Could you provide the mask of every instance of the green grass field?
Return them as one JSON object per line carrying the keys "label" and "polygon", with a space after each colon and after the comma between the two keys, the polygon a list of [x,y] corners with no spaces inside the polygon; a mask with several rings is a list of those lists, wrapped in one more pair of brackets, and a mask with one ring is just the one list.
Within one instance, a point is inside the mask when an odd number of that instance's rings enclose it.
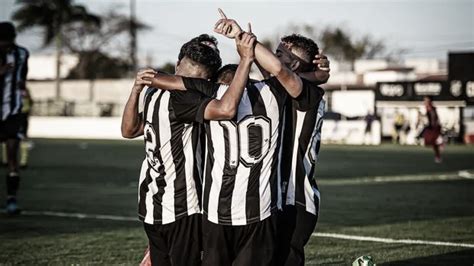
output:
{"label": "green grass field", "polygon": [[[138,265],[146,245],[146,239],[140,221],[117,221],[104,219],[56,217],[34,213],[47,211],[135,217],[136,212],[138,172],[143,155],[142,141],[34,140],[35,146],[31,153],[30,167],[21,174],[20,204],[29,214],[12,218],[0,213],[0,265],[37,265],[42,264],[57,265],[86,264],[115,265]],[[404,147],[389,145],[373,147],[339,146],[325,145],[321,151],[318,178],[322,195],[321,216],[315,232],[385,238],[448,242],[474,244],[474,146],[446,146],[443,164],[434,164],[432,150],[421,147]],[[474,265],[474,248],[453,246],[373,242],[315,236],[311,238],[306,251],[308,265],[348,265],[359,255],[371,255],[378,265]],[[0,188],[0,199],[5,197],[4,180]]]}

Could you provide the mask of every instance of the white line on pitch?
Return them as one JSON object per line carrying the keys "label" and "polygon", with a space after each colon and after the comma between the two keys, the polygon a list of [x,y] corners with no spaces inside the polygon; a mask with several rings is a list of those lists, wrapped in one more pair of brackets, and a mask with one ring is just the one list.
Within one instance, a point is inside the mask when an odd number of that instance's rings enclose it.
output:
{"label": "white line on pitch", "polygon": [[[458,243],[451,242],[431,241],[420,240],[404,239],[399,239],[383,238],[375,237],[359,236],[342,234],[330,233],[313,233],[312,236],[317,237],[321,237],[330,238],[351,240],[376,242],[383,243],[391,243],[414,244],[430,245],[441,246],[452,246],[459,247],[474,248],[474,244]],[[41,216],[48,216],[61,217],[83,219],[113,220],[116,221],[132,221],[137,222],[139,218],[127,216],[105,215],[88,214],[78,213],[55,212],[51,211],[25,211],[22,213],[26,215]]]}
{"label": "white line on pitch", "polygon": [[428,181],[446,181],[468,179],[474,179],[474,175],[471,170],[461,170],[455,173],[435,174],[407,175],[395,176],[380,176],[370,177],[352,178],[330,179],[319,179],[318,184],[330,186],[347,185],[370,184],[388,183],[395,182],[405,182]]}
{"label": "white line on pitch", "polygon": [[137,222],[139,221],[137,217],[118,216],[114,215],[97,215],[93,214],[73,213],[58,212],[48,211],[23,211],[22,214],[28,215],[41,216],[45,216],[64,217],[68,218],[87,219],[109,220],[120,221],[133,221]]}
{"label": "white line on pitch", "polygon": [[459,247],[474,248],[474,244],[456,243],[451,242],[431,241],[420,240],[404,239],[396,239],[386,238],[372,237],[362,236],[350,235],[330,233],[313,233],[312,236],[319,237],[333,238],[350,240],[375,242],[386,243],[418,244],[426,245],[445,246],[452,246]]}

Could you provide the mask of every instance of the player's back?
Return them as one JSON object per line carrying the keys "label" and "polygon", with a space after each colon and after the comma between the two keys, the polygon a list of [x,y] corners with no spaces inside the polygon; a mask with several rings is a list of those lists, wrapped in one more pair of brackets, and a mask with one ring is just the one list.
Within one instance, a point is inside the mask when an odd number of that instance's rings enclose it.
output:
{"label": "player's back", "polygon": [[147,223],[152,224],[165,224],[173,222],[179,218],[200,212],[199,199],[199,194],[201,183],[198,168],[199,164],[198,142],[199,127],[192,123],[183,123],[176,120],[173,108],[170,102],[170,92],[150,87],[146,92],[144,99],[144,108],[143,115],[145,148],[146,156],[142,164],[139,186],[139,217]]}

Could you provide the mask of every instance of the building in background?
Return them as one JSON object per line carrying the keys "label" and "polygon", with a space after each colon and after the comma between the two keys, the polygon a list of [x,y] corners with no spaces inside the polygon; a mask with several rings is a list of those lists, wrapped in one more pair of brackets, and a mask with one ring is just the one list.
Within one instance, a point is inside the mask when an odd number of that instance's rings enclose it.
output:
{"label": "building in background", "polygon": [[[433,96],[446,137],[453,141],[474,142],[474,87],[473,52],[469,53],[451,53],[447,63],[441,60],[426,58],[406,59],[396,64],[387,60],[355,60],[352,71],[350,64],[342,62],[331,62],[331,77],[328,83],[323,86],[326,91],[327,112],[322,135],[325,142],[349,144],[380,144],[383,139],[392,137],[395,114],[402,113],[407,120],[406,130],[402,144],[417,144],[416,137],[423,123],[424,110],[422,100],[425,95]],[[87,80],[64,80],[61,93],[64,102],[60,104],[55,102],[54,75],[55,64],[53,56],[32,56],[30,82],[31,92],[36,104],[32,114],[36,116],[66,116],[81,117],[82,121],[87,118],[108,117],[115,120],[120,117],[130,89],[133,83],[133,79]],[[76,56],[65,56],[62,73],[66,76],[78,61]],[[367,135],[365,117],[374,114],[377,118],[370,127],[372,132]],[[33,121],[31,133],[34,138],[35,133],[44,134],[42,130],[35,131]],[[86,126],[93,128],[92,123]],[[43,117],[41,123],[46,123]]]}

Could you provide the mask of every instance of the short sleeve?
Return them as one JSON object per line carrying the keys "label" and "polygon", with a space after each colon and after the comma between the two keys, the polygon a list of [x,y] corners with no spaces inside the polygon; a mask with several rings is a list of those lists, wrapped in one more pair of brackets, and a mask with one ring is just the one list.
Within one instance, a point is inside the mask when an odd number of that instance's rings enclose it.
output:
{"label": "short sleeve", "polygon": [[184,85],[187,90],[193,90],[210,97],[214,95],[219,86],[219,84],[203,79],[195,78],[183,77],[183,81]]}
{"label": "short sleeve", "polygon": [[186,123],[198,122],[199,123],[204,123],[204,114],[206,107],[213,98],[197,91],[191,90],[186,91],[172,91],[171,94],[170,102],[174,112],[177,120]]}
{"label": "short sleeve", "polygon": [[21,66],[22,66],[20,70],[20,75],[21,81],[26,82],[27,78],[28,70],[28,66],[29,52],[25,49],[23,47],[24,54],[23,61]]}
{"label": "short sleeve", "polygon": [[324,90],[320,87],[302,78],[303,84],[302,90],[299,96],[295,98],[293,98],[293,102],[296,109],[302,111],[307,111],[317,106],[320,102],[324,94]]}

